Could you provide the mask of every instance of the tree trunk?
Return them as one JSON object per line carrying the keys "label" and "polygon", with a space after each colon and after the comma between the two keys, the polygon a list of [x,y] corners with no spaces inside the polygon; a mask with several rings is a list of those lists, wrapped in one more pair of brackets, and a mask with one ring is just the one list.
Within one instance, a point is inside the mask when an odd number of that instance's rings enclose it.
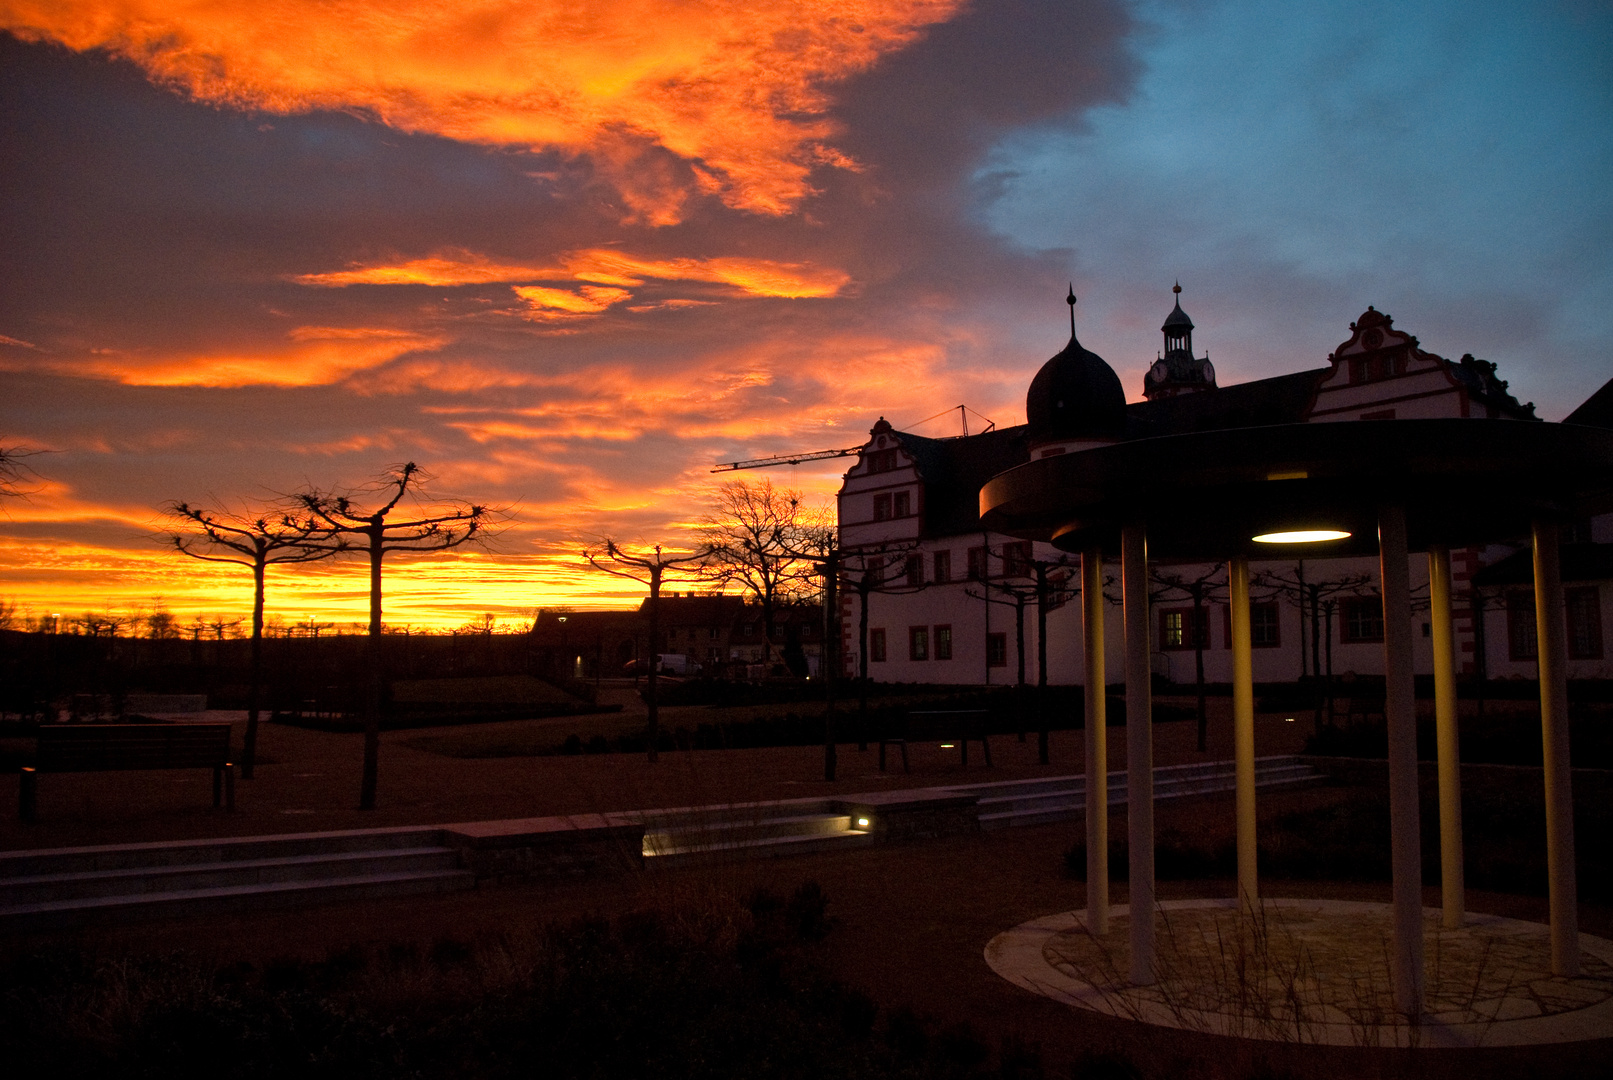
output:
{"label": "tree trunk", "polygon": [[260,699],[262,679],[262,641],[266,559],[266,552],[259,545],[253,566],[255,589],[252,622],[251,659],[247,723],[242,756],[242,778],[248,780],[254,777],[256,743],[260,713]]}
{"label": "tree trunk", "polygon": [[1194,646],[1197,725],[1197,750],[1204,753],[1207,749],[1207,715],[1204,664],[1204,649],[1208,628],[1204,618],[1203,597],[1201,592],[1196,590],[1192,595],[1193,603],[1192,613],[1193,625],[1192,630]]}
{"label": "tree trunk", "polygon": [[1038,569],[1037,615],[1037,654],[1038,674],[1036,704],[1039,764],[1049,764],[1049,736],[1046,700],[1047,674],[1046,623],[1048,600],[1047,568],[1039,564]]}
{"label": "tree trunk", "polygon": [[369,670],[366,704],[364,755],[360,804],[361,811],[375,809],[377,791],[382,679],[381,635],[382,627],[382,574],[383,540],[378,521],[369,533],[370,583],[370,613],[367,658]]}
{"label": "tree trunk", "polygon": [[859,626],[859,693],[858,750],[866,753],[868,725],[867,706],[868,676],[868,632],[870,583],[868,571],[864,570],[858,585],[858,591],[860,603]]}
{"label": "tree trunk", "polygon": [[1333,666],[1333,604],[1330,603],[1326,614],[1326,641],[1325,656],[1326,660],[1325,691],[1327,706],[1327,722],[1330,727],[1335,723],[1335,712]]}
{"label": "tree trunk", "polygon": [[659,604],[662,575],[662,569],[659,565],[650,567],[649,628],[649,662],[646,693],[647,717],[648,761],[654,763],[658,761],[658,738],[659,734],[657,693],[659,658]]}
{"label": "tree trunk", "polygon": [[1300,632],[1299,651],[1301,666],[1299,676],[1302,681],[1307,673],[1306,665],[1307,653],[1306,649],[1307,623],[1306,591],[1304,577],[1304,568],[1303,559],[1296,563],[1296,596],[1299,615],[1299,628]]}
{"label": "tree trunk", "polygon": [[824,630],[820,650],[820,675],[825,681],[825,715],[824,775],[826,781],[835,781],[837,772],[837,746],[835,737],[834,706],[835,657],[838,644],[836,612],[838,573],[838,552],[832,552],[824,561]]}

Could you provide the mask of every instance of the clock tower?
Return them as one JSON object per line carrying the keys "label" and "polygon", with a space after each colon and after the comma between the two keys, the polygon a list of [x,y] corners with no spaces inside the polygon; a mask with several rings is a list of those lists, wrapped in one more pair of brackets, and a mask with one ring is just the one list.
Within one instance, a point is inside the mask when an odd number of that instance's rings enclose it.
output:
{"label": "clock tower", "polygon": [[1180,305],[1181,286],[1177,282],[1172,290],[1177,296],[1175,307],[1162,326],[1164,349],[1144,379],[1144,397],[1150,400],[1216,388],[1214,369],[1207,356],[1198,359],[1193,356],[1192,333],[1194,325]]}

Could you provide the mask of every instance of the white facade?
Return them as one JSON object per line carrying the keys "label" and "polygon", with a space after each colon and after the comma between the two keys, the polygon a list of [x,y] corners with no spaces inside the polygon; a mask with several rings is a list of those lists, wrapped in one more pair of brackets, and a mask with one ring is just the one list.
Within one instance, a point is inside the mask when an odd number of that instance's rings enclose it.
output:
{"label": "white facade", "polygon": [[[867,675],[881,682],[1012,685],[1019,677],[1017,612],[1005,588],[1027,594],[1035,588],[1028,563],[1058,564],[1051,576],[1068,578],[1067,602],[1047,614],[1047,681],[1052,684],[1084,683],[1078,558],[1046,545],[979,530],[977,490],[990,477],[1044,452],[1079,453],[1091,442],[1039,438],[1024,426],[942,441],[897,433],[881,418],[845,478],[839,496],[840,542],[847,555],[841,610],[847,672],[861,670],[859,578],[867,572],[880,586],[867,595]],[[1533,422],[1531,406],[1520,406],[1494,376],[1494,366],[1467,356],[1457,363],[1425,352],[1388,317],[1369,308],[1322,369],[1239,386],[1208,389],[1127,407],[1156,434],[1165,423],[1217,427],[1278,423],[1477,417]],[[1251,563],[1256,624],[1255,681],[1292,681],[1309,669],[1312,627],[1291,598],[1258,586],[1263,577],[1303,575],[1310,584],[1358,575],[1367,579],[1353,594],[1335,594],[1321,641],[1324,674],[1330,635],[1332,673],[1382,674],[1381,607],[1377,606],[1378,560],[1358,557]],[[1193,682],[1196,657],[1190,641],[1192,599],[1178,594],[1156,600],[1151,621],[1154,671],[1177,683]],[[1613,644],[1613,588],[1606,582],[1576,583],[1583,616],[1596,620],[1599,632],[1580,631],[1581,656],[1570,660],[1570,678],[1613,678],[1602,642]],[[1452,552],[1459,671],[1473,673],[1479,641],[1468,596],[1473,573],[1511,549]],[[1489,677],[1534,677],[1534,661],[1514,659],[1505,610],[1488,610],[1482,636]],[[1231,660],[1223,572],[1219,596],[1206,605],[1205,677],[1209,682],[1230,682]],[[1123,641],[1117,567],[1108,568],[1107,669],[1122,670]],[[1024,680],[1039,681],[1036,601],[1024,607]],[[1432,672],[1427,610],[1416,614],[1415,669]],[[1410,562],[1413,595],[1427,601],[1428,559],[1419,553]],[[1166,568],[1188,582],[1209,572],[1209,565]],[[1613,517],[1597,521],[1595,541],[1613,542]]]}

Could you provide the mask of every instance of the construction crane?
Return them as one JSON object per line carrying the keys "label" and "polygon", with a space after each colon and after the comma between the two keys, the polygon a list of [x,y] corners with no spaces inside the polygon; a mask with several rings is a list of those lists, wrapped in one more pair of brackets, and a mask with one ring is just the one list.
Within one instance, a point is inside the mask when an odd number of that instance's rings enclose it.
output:
{"label": "construction crane", "polygon": [[[862,450],[864,443],[852,447],[800,453],[785,454],[718,464],[712,468],[711,472],[735,471],[743,469],[762,468],[780,465],[795,465],[803,462],[849,456],[856,454]],[[963,404],[955,408],[960,414],[963,435],[952,438],[969,436],[967,413],[972,412]],[[950,408],[910,426],[915,427],[955,410]],[[982,419],[987,420],[987,426],[981,430],[981,434],[993,430],[996,424],[988,418],[976,413]]]}

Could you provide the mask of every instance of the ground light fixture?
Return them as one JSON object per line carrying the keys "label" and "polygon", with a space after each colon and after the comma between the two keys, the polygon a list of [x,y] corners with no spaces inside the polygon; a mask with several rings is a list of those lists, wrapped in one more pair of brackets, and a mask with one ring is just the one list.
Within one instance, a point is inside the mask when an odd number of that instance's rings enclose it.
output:
{"label": "ground light fixture", "polygon": [[870,819],[867,817],[857,817],[857,828],[866,829],[870,826]]}
{"label": "ground light fixture", "polygon": [[1324,542],[1349,538],[1353,533],[1335,529],[1305,529],[1264,533],[1252,537],[1253,542],[1269,544],[1298,544]]}

